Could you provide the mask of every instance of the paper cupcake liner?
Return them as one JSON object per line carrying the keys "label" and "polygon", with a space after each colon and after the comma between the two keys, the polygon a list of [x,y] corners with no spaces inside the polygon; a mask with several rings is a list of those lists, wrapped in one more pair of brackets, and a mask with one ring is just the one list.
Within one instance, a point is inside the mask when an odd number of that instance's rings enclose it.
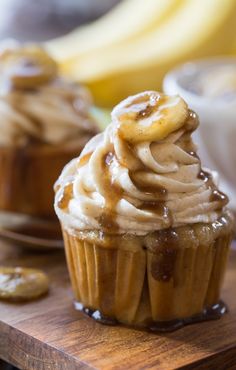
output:
{"label": "paper cupcake liner", "polygon": [[170,280],[166,282],[155,280],[152,275],[151,270],[151,265],[156,257],[149,253],[147,260],[148,280],[152,317],[153,321],[163,321],[189,317],[193,316],[202,312],[204,308],[213,306],[219,302],[220,289],[222,284],[231,237],[226,237],[218,238],[212,245],[201,245],[195,248],[183,248],[178,251],[173,275]]}
{"label": "paper cupcake liner", "polygon": [[83,240],[64,229],[64,237],[67,260],[75,298],[85,307],[91,310],[98,310],[102,315],[115,319],[120,322],[128,325],[145,326],[149,323],[175,320],[191,317],[202,312],[206,308],[218,303],[220,290],[222,284],[231,236],[227,235],[217,238],[212,244],[189,248],[183,247],[178,249],[173,271],[170,277],[157,278],[154,272],[156,267],[160,262],[161,256],[141,247],[136,251],[113,247],[109,248]]}
{"label": "paper cupcake liner", "polygon": [[232,235],[224,238],[219,238],[215,243],[215,247],[213,251],[214,259],[207,292],[205,301],[205,305],[210,307],[215,304],[218,300],[220,295],[220,291],[222,287],[225,273],[226,269],[227,262],[229,250],[229,246],[232,240]]}
{"label": "paper cupcake liner", "polygon": [[65,231],[63,232],[65,243],[66,255],[73,289],[76,300],[80,301],[84,306],[91,309],[98,310],[105,316],[115,318],[120,321],[129,323],[133,321],[139,306],[142,292],[146,266],[146,256],[144,251],[136,252],[113,249],[107,249],[103,247],[83,241]]}

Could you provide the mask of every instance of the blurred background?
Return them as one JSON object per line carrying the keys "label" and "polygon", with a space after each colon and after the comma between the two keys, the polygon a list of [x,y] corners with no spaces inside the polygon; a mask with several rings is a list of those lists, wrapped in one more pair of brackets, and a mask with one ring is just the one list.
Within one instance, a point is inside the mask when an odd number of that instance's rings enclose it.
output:
{"label": "blurred background", "polygon": [[[4,47],[12,38],[21,41],[34,41],[41,42],[58,63],[62,74],[89,87],[94,99],[94,104],[102,111],[100,118],[105,124],[109,122],[109,113],[113,106],[129,95],[145,90],[163,90],[171,94],[179,94],[183,96],[191,108],[199,114],[201,124],[195,139],[198,144],[203,165],[218,170],[221,180],[221,187],[230,197],[231,208],[236,212],[236,147],[235,143],[236,137],[236,0],[81,0],[0,0],[0,41]],[[8,369],[12,368],[0,361],[0,369]]]}
{"label": "blurred background", "polygon": [[[236,115],[236,0],[119,0],[0,0],[0,38],[3,44],[13,38],[22,41],[41,41],[60,65],[61,73],[89,87],[92,93],[95,105],[108,111],[123,98],[143,90],[164,90],[169,93],[180,93],[199,115],[201,123],[197,139],[204,165],[217,169],[221,176],[223,189],[230,195],[232,208],[236,209],[236,175],[234,169],[236,162],[236,152],[234,142],[236,138],[236,129],[234,124]],[[107,117],[104,113],[100,118],[107,124]]]}
{"label": "blurred background", "polygon": [[164,76],[177,65],[187,61],[220,55],[231,56],[235,54],[236,48],[236,0],[151,0],[147,1],[137,0],[44,0],[37,1],[26,0],[0,0],[0,39],[3,43],[12,38],[21,41],[39,41],[44,43],[48,50],[60,64],[63,73],[89,86],[93,94],[96,104],[103,107],[111,108],[115,104],[128,95],[146,89],[161,89]]}
{"label": "blurred background", "polygon": [[21,41],[41,41],[65,34],[73,29],[86,22],[89,22],[97,18],[103,14],[116,4],[120,0],[42,0],[38,1],[34,0],[1,0],[0,7],[0,39],[2,40],[6,38],[15,38]]}

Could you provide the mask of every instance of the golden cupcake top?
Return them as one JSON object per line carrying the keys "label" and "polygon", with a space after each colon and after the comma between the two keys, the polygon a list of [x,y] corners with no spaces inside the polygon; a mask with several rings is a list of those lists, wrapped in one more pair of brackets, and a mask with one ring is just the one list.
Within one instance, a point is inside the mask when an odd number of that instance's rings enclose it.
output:
{"label": "golden cupcake top", "polygon": [[17,43],[1,51],[0,56],[0,71],[1,75],[0,92],[0,111],[1,117],[0,128],[1,132],[0,145],[4,146],[15,145],[24,145],[30,142],[42,142],[48,144],[57,145],[69,140],[77,140],[83,144],[87,141],[89,137],[97,131],[96,126],[89,112],[92,102],[90,94],[86,88],[65,79],[59,75],[57,64],[43,48],[37,45],[31,44],[21,45]]}
{"label": "golden cupcake top", "polygon": [[221,214],[222,210],[228,201],[226,196],[218,190],[216,185],[217,174],[209,170],[203,170],[191,135],[198,125],[198,119],[196,114],[190,110],[184,100],[178,96],[169,96],[153,91],[148,91],[128,98],[114,108],[111,115],[112,119],[111,123],[102,134],[98,135],[88,143],[79,157],[68,164],[63,171],[56,185],[55,209],[59,218],[67,228],[78,230],[100,230],[112,233],[128,233],[144,235],[152,231],[198,223],[208,223],[215,222]]}

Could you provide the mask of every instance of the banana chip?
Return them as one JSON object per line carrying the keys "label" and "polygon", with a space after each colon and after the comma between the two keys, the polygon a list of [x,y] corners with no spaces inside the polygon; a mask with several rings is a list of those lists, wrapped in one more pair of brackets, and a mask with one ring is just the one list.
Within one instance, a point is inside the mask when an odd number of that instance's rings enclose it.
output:
{"label": "banana chip", "polygon": [[41,271],[36,269],[16,267],[0,267],[0,299],[3,300],[16,301],[16,302],[32,300],[37,298],[47,293],[49,288],[49,284],[48,277]]}

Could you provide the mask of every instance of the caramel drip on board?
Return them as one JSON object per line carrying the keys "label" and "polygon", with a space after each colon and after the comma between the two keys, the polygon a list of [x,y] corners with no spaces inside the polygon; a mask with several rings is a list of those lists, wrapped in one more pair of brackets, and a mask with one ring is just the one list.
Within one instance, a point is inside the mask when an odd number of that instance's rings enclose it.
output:
{"label": "caramel drip on board", "polygon": [[113,318],[109,317],[105,315],[99,310],[92,309],[85,307],[81,304],[75,304],[76,309],[83,312],[97,322],[101,324],[112,326],[121,325],[124,327],[134,327],[138,330],[150,332],[155,334],[162,333],[166,333],[173,332],[185,326],[192,324],[204,322],[209,320],[215,320],[221,318],[228,310],[227,306],[221,300],[212,306],[206,308],[200,313],[190,317],[183,319],[177,319],[169,321],[153,321],[147,322],[145,326],[143,327],[139,325],[126,325]]}

